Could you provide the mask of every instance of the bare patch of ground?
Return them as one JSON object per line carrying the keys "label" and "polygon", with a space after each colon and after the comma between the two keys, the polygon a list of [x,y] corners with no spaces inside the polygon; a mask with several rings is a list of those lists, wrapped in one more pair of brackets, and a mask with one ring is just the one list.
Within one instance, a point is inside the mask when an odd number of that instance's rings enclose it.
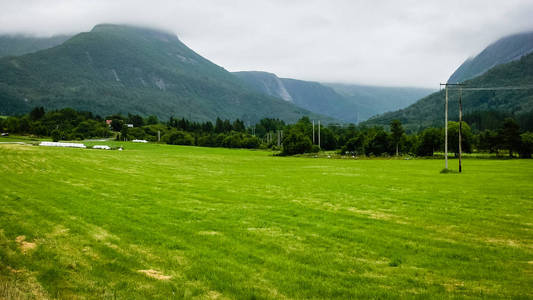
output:
{"label": "bare patch of ground", "polygon": [[220,233],[216,231],[200,231],[196,234],[203,235],[220,235]]}
{"label": "bare patch of ground", "polygon": [[36,248],[37,244],[32,242],[28,242],[24,240],[27,238],[23,235],[21,236],[17,236],[15,240],[19,245],[23,253],[27,253],[27,252]]}
{"label": "bare patch of ground", "polygon": [[207,294],[207,299],[219,299],[222,295],[222,294],[216,291],[209,291]]}
{"label": "bare patch of ground", "polygon": [[173,277],[171,276],[162,274],[161,272],[156,270],[150,269],[146,270],[138,270],[138,272],[142,273],[149,277],[159,280],[169,280]]}
{"label": "bare patch of ground", "polygon": [[348,210],[355,213],[359,214],[364,215],[370,218],[380,220],[392,221],[399,224],[407,224],[409,223],[401,219],[397,216],[392,214],[385,213],[380,211],[362,210],[353,207],[349,207]]}

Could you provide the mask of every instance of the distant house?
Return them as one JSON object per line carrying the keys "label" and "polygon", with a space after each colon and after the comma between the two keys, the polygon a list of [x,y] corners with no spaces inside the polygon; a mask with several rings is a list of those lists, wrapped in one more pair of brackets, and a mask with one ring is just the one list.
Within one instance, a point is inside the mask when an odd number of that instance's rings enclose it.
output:
{"label": "distant house", "polygon": [[132,124],[126,124],[128,128],[132,128],[135,126]]}
{"label": "distant house", "polygon": [[113,120],[105,120],[105,121],[107,125],[111,125],[112,121]]}

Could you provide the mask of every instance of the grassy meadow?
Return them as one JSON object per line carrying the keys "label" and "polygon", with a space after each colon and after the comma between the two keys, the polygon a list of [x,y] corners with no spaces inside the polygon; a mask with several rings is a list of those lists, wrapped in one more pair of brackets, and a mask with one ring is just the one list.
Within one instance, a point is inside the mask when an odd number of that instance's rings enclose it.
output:
{"label": "grassy meadow", "polygon": [[[382,159],[366,160],[289,157],[274,157],[271,152],[109,142],[92,144],[123,145],[124,151],[52,148],[14,144],[0,144],[0,298],[67,298],[151,299],[188,298],[206,299],[367,298],[533,298],[533,160],[506,160],[470,159],[464,161],[464,173],[440,174],[443,160],[423,160]],[[450,160],[450,166],[456,166],[456,160]]]}

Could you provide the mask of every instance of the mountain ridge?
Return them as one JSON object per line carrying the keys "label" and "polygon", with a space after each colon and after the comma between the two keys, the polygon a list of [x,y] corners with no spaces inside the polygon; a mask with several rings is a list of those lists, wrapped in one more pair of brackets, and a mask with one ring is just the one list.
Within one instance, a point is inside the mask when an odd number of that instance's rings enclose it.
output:
{"label": "mountain ridge", "polygon": [[[232,72],[252,88],[259,92],[269,95],[282,98],[310,111],[327,115],[347,122],[358,123],[376,114],[406,106],[428,94],[433,90],[421,88],[382,87],[329,83],[325,83],[287,78],[280,78],[272,73],[257,71]],[[280,91],[288,92],[288,96],[281,95]]]}
{"label": "mountain ridge", "polygon": [[224,69],[199,55],[180,41],[177,35],[156,29],[128,25],[98,24],[91,31],[77,34],[60,45],[21,56],[0,58],[0,113],[9,114],[24,113],[36,106],[43,106],[47,109],[70,107],[103,115],[115,113],[134,113],[142,115],[153,114],[164,120],[172,116],[204,121],[218,118],[239,119],[252,123],[266,117],[278,118],[288,121],[294,121],[312,113],[280,99],[263,95],[248,88],[235,76]]}
{"label": "mountain ridge", "polygon": [[38,37],[30,36],[19,34],[2,34],[0,37],[0,58],[6,56],[18,56],[26,54],[35,52],[41,50],[51,48],[61,44],[73,36],[69,35],[57,35],[49,37]]}
{"label": "mountain ridge", "polygon": [[449,78],[447,83],[459,83],[483,74],[490,69],[498,65],[514,61],[520,59],[522,56],[527,55],[533,52],[533,31],[529,32],[523,32],[503,37],[492,43],[485,48],[477,55],[469,58],[459,66]]}
{"label": "mountain ridge", "polygon": [[[524,90],[463,91],[463,114],[487,111],[495,111],[508,112],[514,114],[521,114],[533,111],[533,89],[522,89]],[[441,127],[444,122],[444,89],[422,99],[404,109],[377,116],[365,122],[366,125],[388,125],[394,119],[400,120],[410,131],[416,131],[430,126]],[[533,81],[533,53],[521,57],[517,60],[496,66],[479,76],[464,82],[467,86],[476,87],[497,87],[530,85]],[[449,120],[458,120],[458,91],[452,88],[449,92]]]}

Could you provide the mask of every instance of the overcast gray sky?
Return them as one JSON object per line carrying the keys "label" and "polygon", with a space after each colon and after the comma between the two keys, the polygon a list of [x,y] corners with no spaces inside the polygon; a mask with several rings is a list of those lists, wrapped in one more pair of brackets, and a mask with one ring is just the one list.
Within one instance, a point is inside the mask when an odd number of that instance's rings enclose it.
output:
{"label": "overcast gray sky", "polygon": [[47,0],[0,0],[0,33],[23,33],[44,36],[62,33],[88,31],[97,23],[126,23],[158,27],[175,32],[192,49],[219,65],[231,71],[254,70],[273,72],[279,76],[308,80],[379,85],[438,87],[468,57],[477,53],[490,43],[504,35],[533,29],[533,0],[491,0],[405,1],[293,0],[186,0],[182,1],[158,0],[143,1],[131,0]]}

